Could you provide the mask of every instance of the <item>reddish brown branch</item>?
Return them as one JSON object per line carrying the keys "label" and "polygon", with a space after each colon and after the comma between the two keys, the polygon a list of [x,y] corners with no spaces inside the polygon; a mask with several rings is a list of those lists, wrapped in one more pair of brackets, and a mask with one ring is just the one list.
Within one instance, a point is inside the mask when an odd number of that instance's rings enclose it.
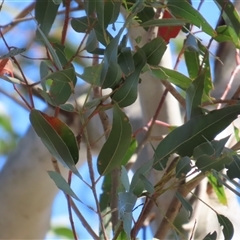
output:
{"label": "reddish brown branch", "polygon": [[65,41],[67,33],[69,19],[70,7],[70,0],[65,0],[65,16],[63,25],[62,32],[61,44],[64,45],[65,43]]}

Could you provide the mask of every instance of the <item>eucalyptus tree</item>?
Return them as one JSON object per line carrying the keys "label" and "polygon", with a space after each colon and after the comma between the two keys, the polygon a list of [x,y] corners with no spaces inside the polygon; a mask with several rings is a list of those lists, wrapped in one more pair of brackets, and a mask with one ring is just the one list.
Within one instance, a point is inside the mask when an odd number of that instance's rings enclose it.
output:
{"label": "eucalyptus tree", "polygon": [[[191,238],[230,239],[239,237],[237,191],[239,175],[238,132],[237,123],[231,124],[239,116],[238,90],[234,89],[227,99],[219,96],[228,80],[232,81],[238,70],[238,55],[236,55],[237,67],[223,79],[216,74],[219,87],[215,89],[216,99],[210,96],[213,89],[210,60],[213,42],[231,42],[238,54],[240,21],[238,13],[231,2],[213,1],[226,23],[212,27],[201,13],[187,1],[113,1],[42,1],[38,0],[21,9],[9,23],[2,26],[1,37],[8,52],[1,57],[1,79],[13,85],[18,97],[1,90],[29,112],[30,128],[9,157],[0,174],[0,238],[43,238],[48,230],[53,200],[59,189],[64,192],[69,209],[69,215],[73,237],[77,239],[76,224],[83,225],[93,239],[135,239],[141,229],[149,226],[156,238]],[[93,215],[98,217],[99,230],[95,228],[77,207],[76,202],[83,202],[84,194],[76,193],[70,184],[73,174],[93,192]],[[25,30],[33,23],[34,28],[25,40],[26,49],[12,44],[8,34],[15,34],[20,22],[24,22]],[[174,67],[168,42],[177,37],[180,31],[183,36],[177,41],[181,47]],[[85,181],[80,167],[86,161],[88,166],[90,182]],[[187,70],[186,75],[179,72],[178,64],[182,57]],[[44,112],[38,107],[37,97],[46,103],[48,109]],[[206,45],[198,36],[199,30],[207,36],[209,41]],[[139,216],[132,216],[139,205],[138,199],[143,199]],[[29,65],[40,74],[33,75],[26,70]],[[99,179],[103,179],[102,194],[98,195]],[[73,222],[72,211],[76,213],[81,223]],[[97,172],[94,172],[93,155],[97,158]],[[1,12],[7,11],[8,3],[2,3]],[[214,138],[226,129],[227,134]],[[220,60],[216,58],[218,68]]]}

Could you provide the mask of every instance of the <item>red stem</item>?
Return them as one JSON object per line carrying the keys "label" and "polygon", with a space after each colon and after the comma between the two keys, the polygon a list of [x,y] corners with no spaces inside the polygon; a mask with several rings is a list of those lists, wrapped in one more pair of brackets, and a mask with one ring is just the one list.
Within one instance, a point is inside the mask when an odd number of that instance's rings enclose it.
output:
{"label": "red stem", "polygon": [[70,9],[70,0],[65,0],[65,17],[63,26],[62,33],[61,44],[64,45],[66,37],[68,26],[69,17]]}

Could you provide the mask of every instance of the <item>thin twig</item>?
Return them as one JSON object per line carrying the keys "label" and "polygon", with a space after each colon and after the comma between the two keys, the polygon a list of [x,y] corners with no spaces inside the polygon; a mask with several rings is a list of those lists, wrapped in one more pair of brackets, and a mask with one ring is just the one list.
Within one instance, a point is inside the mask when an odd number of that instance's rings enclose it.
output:
{"label": "thin twig", "polygon": [[29,109],[30,108],[26,107],[26,103],[25,105],[21,100],[14,96],[10,94],[4,90],[0,88],[0,93],[4,94],[6,96],[20,106],[26,110],[29,111]]}
{"label": "thin twig", "polygon": [[[115,227],[117,226],[118,220],[118,196],[117,191],[119,183],[120,171],[121,170],[117,167],[111,171],[111,181],[110,200],[111,216],[111,220],[113,232],[114,232]],[[99,111],[98,114],[102,125],[104,130],[105,139],[107,139],[109,135],[109,132],[110,124],[108,116],[105,111]],[[101,97],[100,88],[95,86],[93,88],[93,92],[94,98],[98,98]],[[99,60],[96,56],[93,59],[93,66],[97,65]],[[112,211],[115,209],[116,209],[116,211]]]}
{"label": "thin twig", "polygon": [[[74,235],[74,239],[77,240],[77,237],[75,229],[73,220],[72,216],[71,207],[71,199],[70,195],[68,195],[64,193],[65,196],[67,201],[67,205],[69,216],[70,226],[71,224],[73,235]],[[61,172],[57,161],[53,156],[51,159],[54,170],[61,175]],[[68,181],[69,187],[71,183],[71,171],[69,171]]]}
{"label": "thin twig", "polygon": [[[148,124],[147,132],[145,136],[140,143],[139,143],[137,148],[136,149],[134,154],[139,155],[139,154],[149,140],[152,132],[153,127],[161,110],[167,95],[168,91],[169,90],[165,89],[162,96],[160,100],[157,108],[155,112],[153,117]],[[130,169],[134,163],[135,162],[129,162],[127,166],[127,169]]]}
{"label": "thin twig", "polygon": [[[240,90],[240,85],[233,95],[232,98],[233,101],[239,100]],[[223,99],[223,101],[224,101],[224,100]]]}
{"label": "thin twig", "polygon": [[77,216],[81,222],[83,226],[88,232],[91,235],[92,239],[96,240],[100,240],[100,239],[96,234],[90,225],[86,220],[84,216],[81,213],[71,198],[70,197],[71,206]]}
{"label": "thin twig", "polygon": [[61,44],[64,45],[65,43],[65,41],[67,33],[68,25],[69,21],[70,5],[70,0],[65,0],[65,14],[63,26],[62,31]]}
{"label": "thin twig", "polygon": [[[23,9],[21,13],[16,16],[15,19],[8,23],[3,25],[0,25],[0,29],[4,29],[2,31],[4,35],[12,29],[13,27],[22,22],[30,21],[36,19],[32,16],[30,17],[26,17],[26,15],[30,13],[35,7],[35,2],[33,2],[24,9]],[[74,7],[69,10],[71,12],[77,11],[82,9],[84,8],[79,5],[78,7]],[[57,15],[65,14],[65,10],[62,10],[58,12]]]}
{"label": "thin twig", "polygon": [[[82,127],[82,129],[80,135],[83,134],[84,140],[85,138],[87,153],[87,161],[89,173],[90,179],[92,185],[91,188],[94,198],[96,206],[100,224],[103,234],[105,240],[107,240],[108,239],[105,227],[103,222],[103,218],[101,214],[101,210],[100,207],[96,190],[96,185],[94,173],[93,166],[92,158],[91,149],[88,137],[87,131],[85,127]],[[82,123],[82,126],[86,126],[86,123]]]}
{"label": "thin twig", "polygon": [[200,2],[197,9],[199,12],[204,2],[204,0],[200,0]]}
{"label": "thin twig", "polygon": [[[234,99],[217,99],[205,102],[204,101],[201,105],[201,107],[205,107],[211,105],[219,104],[223,104],[226,103],[228,105],[233,105],[239,102],[239,100],[237,100],[233,98]],[[240,90],[239,88],[238,95],[239,95]]]}
{"label": "thin twig", "polygon": [[[23,78],[23,80],[27,88],[28,93],[31,105],[30,107],[26,100],[20,93],[15,86],[14,84],[14,88],[26,104],[30,109],[34,108],[34,103],[32,93],[31,87],[30,89],[29,84],[24,74],[20,65],[14,56],[13,58],[12,56],[12,59],[17,66]],[[10,52],[11,49],[8,44],[1,30],[0,29],[0,34],[4,43]]]}
{"label": "thin twig", "polygon": [[[240,50],[236,49],[236,61],[237,65],[233,71],[231,75],[231,77],[223,94],[221,98],[222,100],[225,99],[228,93],[232,86],[232,84],[237,74],[240,70],[240,62],[239,51]],[[220,109],[222,105],[221,102],[219,105],[218,103],[217,109]]]}
{"label": "thin twig", "polygon": [[121,222],[114,235],[112,239],[112,240],[116,240],[119,239],[119,237],[118,239],[119,235],[123,229],[123,223]]}
{"label": "thin twig", "polygon": [[[111,210],[116,209],[118,209],[118,191],[120,172],[120,168],[118,167],[111,171],[111,179],[110,202],[110,206]],[[106,139],[107,139],[109,135],[109,131],[110,125],[109,119],[105,111],[99,111],[98,113],[104,130],[104,134]],[[118,211],[112,211],[112,224],[113,232],[118,223]],[[94,87],[93,90],[94,94],[94,98],[96,98],[100,97],[100,92],[98,87]]]}
{"label": "thin twig", "polygon": [[29,104],[19,91],[16,86],[17,85],[13,84],[14,89],[23,101],[29,109],[30,111],[32,108],[33,107],[29,105]]}
{"label": "thin twig", "polygon": [[[21,11],[15,18],[16,19],[21,19],[25,17],[30,12],[34,9],[36,3],[34,2],[36,1],[33,2]],[[13,23],[15,22],[13,20],[12,22],[7,25],[8,26],[4,25],[0,26],[0,28],[5,28],[2,31],[3,36],[4,35],[9,31],[18,23],[20,22]]]}
{"label": "thin twig", "polygon": [[171,93],[184,109],[186,109],[186,103],[184,98],[182,97],[171,83],[165,80],[162,80],[162,83],[169,92]]}
{"label": "thin twig", "polygon": [[[65,196],[70,203],[69,203],[74,211],[78,218],[81,222],[84,227],[92,237],[94,239],[99,240],[99,238],[93,230],[92,228],[81,213],[71,198],[67,198],[67,197],[66,193]],[[58,163],[56,159],[52,157],[52,163],[54,170],[60,174],[61,174],[61,173]]]}
{"label": "thin twig", "polygon": [[[66,195],[67,199],[68,207],[69,218],[72,230],[74,237],[75,240],[79,239],[78,238],[76,232],[76,230],[74,224],[71,208],[71,203],[70,199],[71,199],[70,195]],[[69,170],[68,178],[68,182],[69,186],[71,186],[72,174],[71,170],[70,172]]]}
{"label": "thin twig", "polygon": [[78,56],[79,52],[80,52],[84,49],[81,50],[82,47],[88,35],[88,32],[87,32],[82,39],[76,51],[71,57],[66,65],[65,67],[64,65],[65,68],[69,66],[70,66],[70,65],[77,56]]}
{"label": "thin twig", "polygon": [[146,198],[145,203],[140,215],[131,232],[131,239],[135,239],[136,237],[136,236],[143,225],[143,224],[145,220],[148,216],[152,209],[156,203],[156,200],[158,196],[153,196],[150,198]]}
{"label": "thin twig", "polygon": [[108,239],[104,225],[100,207],[96,190],[96,186],[94,174],[92,159],[91,151],[89,142],[87,134],[86,129],[84,129],[84,137],[86,141],[87,155],[87,161],[89,172],[90,178],[92,185],[91,190],[92,188],[93,197],[94,195],[95,203],[96,205],[99,218],[100,225],[103,233],[104,239],[106,240]]}
{"label": "thin twig", "polygon": [[173,186],[175,183],[171,186],[165,189],[163,189],[166,184],[167,183],[173,178],[174,174],[172,173],[174,169],[175,161],[173,160],[171,164],[169,166],[165,173],[161,179],[156,185],[155,183],[155,192],[151,197],[146,199],[145,202],[144,206],[139,217],[132,230],[131,235],[134,240],[136,236],[141,228],[144,224],[145,219],[146,220],[154,205],[157,205],[157,198],[162,194],[167,191],[168,191],[169,188],[175,188],[177,187]]}
{"label": "thin twig", "polygon": [[[165,217],[161,223],[155,235],[155,238],[160,239],[165,239],[166,235],[169,230],[179,211],[181,207],[181,203],[175,195],[171,202],[166,213]],[[205,175],[201,173],[200,174],[190,181],[180,186],[177,191],[180,194],[184,197],[186,197],[188,193],[194,189],[205,177]]]}

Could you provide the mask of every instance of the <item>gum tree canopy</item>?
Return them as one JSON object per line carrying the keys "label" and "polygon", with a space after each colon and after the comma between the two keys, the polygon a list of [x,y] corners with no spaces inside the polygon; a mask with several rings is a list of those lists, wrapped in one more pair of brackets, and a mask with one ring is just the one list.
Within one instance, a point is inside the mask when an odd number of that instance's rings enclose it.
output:
{"label": "gum tree canopy", "polygon": [[[3,106],[7,106],[6,98],[11,98],[17,111],[28,112],[28,118],[16,119],[22,124],[31,126],[24,136],[18,141],[8,116],[0,112],[0,150],[3,155],[10,154],[0,172],[0,239],[43,239],[49,230],[52,204],[59,189],[65,194],[71,228],[55,232],[69,239],[79,239],[79,226],[84,226],[90,239],[144,239],[148,227],[156,239],[240,239],[239,216],[240,212],[237,200],[240,172],[238,115],[240,114],[238,76],[240,60],[239,55],[240,18],[237,9],[239,4],[220,0],[195,2],[187,1],[97,0],[81,1],[37,0],[23,5],[6,2],[1,3],[0,12],[7,19],[1,24],[0,97]],[[84,192],[77,192],[71,185],[72,179],[92,192],[90,206]],[[88,206],[92,212],[90,217],[81,213],[80,204]],[[213,25],[206,11],[201,10],[215,8]],[[81,167],[85,162],[87,166],[87,178]],[[175,51],[171,53],[169,45],[175,46]],[[216,87],[212,87],[214,75]],[[73,219],[72,212],[78,217]]]}

